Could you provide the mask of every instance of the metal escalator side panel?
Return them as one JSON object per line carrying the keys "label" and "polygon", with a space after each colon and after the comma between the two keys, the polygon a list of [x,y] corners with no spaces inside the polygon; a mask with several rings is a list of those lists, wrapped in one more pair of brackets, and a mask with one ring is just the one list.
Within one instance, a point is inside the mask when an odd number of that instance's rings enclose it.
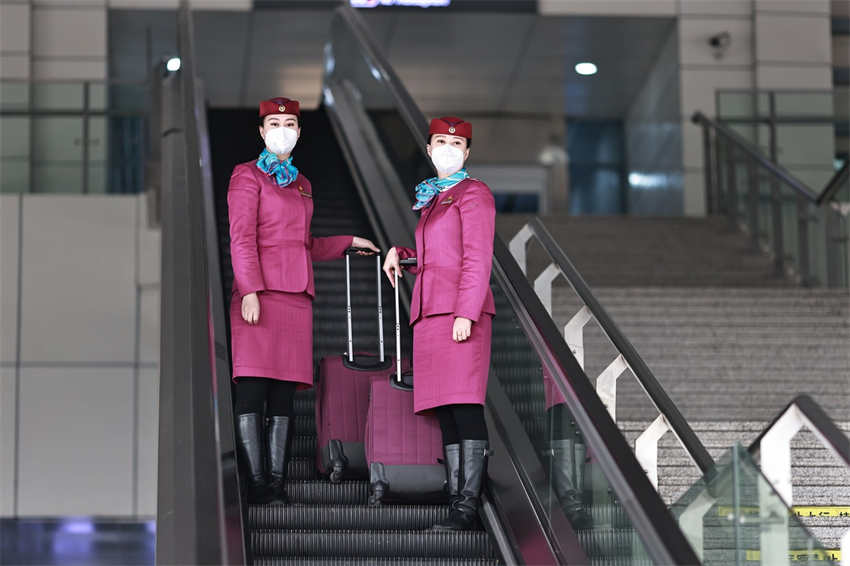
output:
{"label": "metal escalator side panel", "polygon": [[[524,548],[549,554],[552,563],[587,558],[582,547],[602,548],[608,540],[616,552],[643,540],[649,555],[658,563],[694,564],[699,561],[638,463],[635,456],[583,373],[503,242],[497,236],[493,282],[510,300],[510,316],[517,316],[521,339],[531,343],[520,352],[494,347],[494,358],[506,359],[505,371],[509,373],[512,358],[523,357],[524,371],[543,368],[555,377],[594,457],[594,461],[640,536],[640,540],[614,528],[595,535],[562,528],[566,521],[560,509],[548,503],[544,487],[534,486],[542,466],[539,443],[527,454],[524,449],[533,445],[522,425],[517,432],[515,406],[498,406],[488,399],[488,413],[493,424],[491,434],[506,435],[498,440],[504,445],[504,464],[499,466],[499,473],[508,470],[503,480],[513,482],[514,492],[531,515],[523,514],[524,524],[511,524],[512,517],[501,514],[519,559]],[[332,26],[331,47],[325,52],[334,60],[326,62],[325,102],[338,127],[340,143],[351,155],[352,170],[364,194],[364,201],[370,202],[377,232],[383,232],[390,243],[409,240],[417,222],[407,209],[410,193],[400,180],[411,176],[410,172],[429,168],[424,149],[426,126],[421,113],[406,93],[388,63],[375,46],[359,18],[350,8],[340,8]],[[400,116],[403,128],[379,123],[381,113]],[[393,135],[406,150],[404,163],[387,158],[395,153]],[[495,481],[490,485],[494,500],[498,504],[503,482]],[[528,546],[526,535],[530,531],[543,542]],[[500,426],[497,422],[513,420],[514,426]]]}
{"label": "metal escalator side panel", "polygon": [[209,155],[203,91],[195,72],[192,14],[185,3],[177,12],[179,48],[183,62],[181,70],[163,79],[161,132],[162,142],[162,313],[159,459],[156,562],[162,564],[185,563],[245,563],[237,474],[233,452],[233,436],[227,350],[223,343],[223,300],[220,287],[212,190],[208,173]]}

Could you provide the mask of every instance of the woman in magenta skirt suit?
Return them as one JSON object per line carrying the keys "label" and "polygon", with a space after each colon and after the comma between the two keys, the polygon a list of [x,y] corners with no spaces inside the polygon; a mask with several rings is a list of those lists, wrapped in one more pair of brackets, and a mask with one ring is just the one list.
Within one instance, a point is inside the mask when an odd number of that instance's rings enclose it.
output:
{"label": "woman in magenta skirt suit", "polygon": [[[233,368],[233,378],[236,383],[236,417],[237,447],[247,472],[248,499],[252,502],[286,501],[285,474],[292,428],[293,398],[297,389],[309,388],[313,385],[312,320],[312,301],[314,294],[312,262],[342,258],[347,247],[355,247],[379,251],[370,240],[349,235],[315,238],[309,233],[313,211],[311,182],[293,166],[291,153],[300,135],[300,107],[297,101],[284,98],[273,98],[259,104],[259,132],[266,146],[259,158],[235,166],[228,189],[232,265],[235,279],[230,309]],[[265,416],[269,418],[268,428],[264,426]]]}
{"label": "woman in magenta skirt suit", "polygon": [[434,411],[439,419],[443,437],[447,484],[452,504],[450,516],[433,527],[439,530],[462,530],[476,527],[480,494],[486,471],[488,436],[483,412],[490,362],[492,319],[495,313],[494,299],[489,285],[492,263],[495,222],[495,204],[491,191],[484,182],[469,177],[464,165],[469,153],[472,135],[471,124],[455,116],[431,120],[427,151],[439,175],[418,184],[414,209],[422,211],[415,235],[416,249],[393,247],[387,255],[383,268],[392,283],[397,270],[401,276],[399,260],[416,256],[418,264],[411,271],[417,275],[412,297],[410,320],[413,327],[414,404],[416,412]]}

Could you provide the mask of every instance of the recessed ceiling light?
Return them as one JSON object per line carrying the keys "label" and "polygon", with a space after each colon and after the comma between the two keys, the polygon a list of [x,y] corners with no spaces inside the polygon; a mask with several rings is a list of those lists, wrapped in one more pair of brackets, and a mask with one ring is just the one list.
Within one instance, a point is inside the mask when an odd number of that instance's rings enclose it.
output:
{"label": "recessed ceiling light", "polygon": [[181,67],[181,59],[178,57],[172,57],[167,61],[166,66],[167,70],[171,72],[178,71]]}
{"label": "recessed ceiling light", "polygon": [[583,75],[592,75],[596,74],[598,70],[597,66],[593,63],[589,62],[581,62],[575,65],[575,70],[578,74]]}

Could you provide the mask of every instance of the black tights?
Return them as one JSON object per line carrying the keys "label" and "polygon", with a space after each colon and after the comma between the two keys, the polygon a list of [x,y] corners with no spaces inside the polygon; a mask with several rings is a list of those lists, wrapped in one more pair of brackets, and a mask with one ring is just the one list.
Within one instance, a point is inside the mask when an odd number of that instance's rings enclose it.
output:
{"label": "black tights", "polygon": [[266,416],[285,416],[289,417],[293,415],[294,396],[297,386],[296,382],[282,381],[268,378],[256,377],[239,377],[236,384],[236,396],[235,413],[239,415],[249,413],[263,414],[263,407],[267,404]]}
{"label": "black tights", "polygon": [[444,445],[457,444],[462,440],[488,440],[488,434],[484,417],[483,406],[476,404],[455,404],[440,406],[435,409],[441,428]]}

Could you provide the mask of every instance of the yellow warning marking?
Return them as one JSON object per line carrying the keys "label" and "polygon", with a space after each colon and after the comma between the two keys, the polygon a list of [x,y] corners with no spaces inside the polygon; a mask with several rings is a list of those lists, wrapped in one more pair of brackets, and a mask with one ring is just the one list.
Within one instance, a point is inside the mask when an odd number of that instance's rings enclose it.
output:
{"label": "yellow warning marking", "polygon": [[[809,518],[812,517],[850,517],[850,506],[795,506],[791,508],[797,517]],[[717,515],[725,517],[734,514],[735,507],[730,506],[717,506]],[[739,512],[746,515],[753,515],[758,514],[759,508],[752,506],[738,507]]]}
{"label": "yellow warning marking", "polygon": [[[840,562],[841,558],[841,552],[837,549],[821,550],[815,549],[811,550],[806,549],[802,550],[789,550],[790,562],[808,562],[812,560]],[[760,550],[745,550],[745,561],[761,561]]]}

